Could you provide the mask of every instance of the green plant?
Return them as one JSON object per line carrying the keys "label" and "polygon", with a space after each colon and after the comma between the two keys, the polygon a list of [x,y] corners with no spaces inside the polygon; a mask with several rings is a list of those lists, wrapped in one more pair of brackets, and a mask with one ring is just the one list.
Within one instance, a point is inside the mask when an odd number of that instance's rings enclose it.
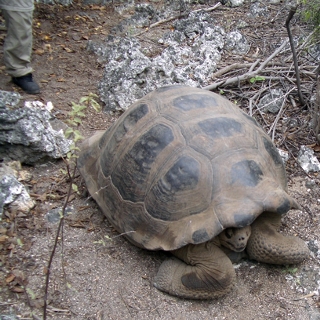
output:
{"label": "green plant", "polygon": [[[99,96],[90,92],[88,96],[81,97],[78,103],[71,102],[72,108],[70,112],[68,113],[69,117],[66,122],[71,126],[65,132],[66,138],[70,138],[74,141],[70,147],[70,152],[68,152],[67,157],[68,161],[72,161],[77,158],[77,154],[80,150],[76,145],[79,141],[83,139],[83,137],[80,132],[80,131],[75,128],[82,124],[82,118],[86,117],[84,110],[91,107],[97,112],[101,112],[101,107],[95,99]],[[74,188],[77,186],[73,186],[73,190]]]}
{"label": "green plant", "polygon": [[316,30],[316,33],[319,37],[319,32],[320,32],[319,28],[320,24],[320,0],[301,0],[302,6],[302,16],[304,21],[312,26],[312,28]]}
{"label": "green plant", "polygon": [[294,275],[298,270],[298,268],[294,267],[292,267],[286,266],[285,270],[281,271],[284,273],[288,273],[292,275]]}
{"label": "green plant", "polygon": [[257,74],[257,76],[250,78],[250,83],[253,84],[258,81],[264,81],[265,79],[266,78],[262,76],[258,76]]}

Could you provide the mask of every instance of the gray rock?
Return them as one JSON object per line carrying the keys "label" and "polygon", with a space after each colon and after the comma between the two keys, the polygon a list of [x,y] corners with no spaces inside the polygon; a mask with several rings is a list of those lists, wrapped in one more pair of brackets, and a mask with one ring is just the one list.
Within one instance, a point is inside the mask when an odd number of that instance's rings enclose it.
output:
{"label": "gray rock", "polygon": [[32,165],[46,159],[57,159],[65,155],[69,150],[72,141],[65,138],[64,131],[67,126],[59,120],[54,118],[50,112],[45,107],[39,107],[35,102],[33,105],[29,103],[30,107],[26,106],[23,108],[10,110],[9,108],[0,109],[0,158],[10,160],[19,160],[20,162]]}
{"label": "gray rock", "polygon": [[27,213],[33,208],[35,204],[33,200],[31,199],[29,194],[24,186],[18,179],[16,171],[6,164],[2,163],[0,166],[0,221],[2,217],[5,206],[10,206],[12,211],[18,212]]}
{"label": "gray rock", "polygon": [[320,249],[319,244],[317,240],[310,240],[308,243],[308,247],[310,251],[314,254],[315,258],[319,259],[320,261]]}
{"label": "gray rock", "polygon": [[305,172],[307,172],[307,173],[311,171],[316,172],[320,171],[320,164],[318,160],[314,155],[314,151],[311,149],[305,146],[301,146],[299,152],[297,160]]}
{"label": "gray rock", "polygon": [[307,179],[305,183],[306,188],[311,189],[315,189],[317,186],[316,181],[312,179]]}
{"label": "gray rock", "polygon": [[320,313],[317,308],[312,308],[312,307],[308,310],[309,312],[309,320],[320,320]]}
{"label": "gray rock", "polygon": [[280,110],[284,100],[284,96],[282,90],[280,89],[271,89],[269,93],[262,97],[258,105],[258,108],[265,112],[277,113]]}
{"label": "gray rock", "polygon": [[106,44],[90,42],[87,48],[99,55],[99,60],[106,63],[104,75],[99,85],[100,96],[105,105],[106,112],[124,111],[133,102],[156,88],[169,84],[182,83],[192,86],[203,86],[207,84],[215,70],[218,62],[221,58],[220,52],[224,46],[225,34],[222,28],[215,26],[214,22],[206,12],[190,13],[187,18],[176,21],[174,25],[174,31],[163,35],[159,41],[164,47],[162,53],[155,57],[148,57],[143,51],[137,39],[126,37],[109,36],[106,40]]}
{"label": "gray rock", "polygon": [[247,41],[245,37],[238,31],[234,31],[227,34],[226,39],[226,49],[233,52],[234,53],[242,54],[246,54],[250,49],[250,46]]}
{"label": "gray rock", "polygon": [[267,16],[269,11],[268,8],[263,2],[258,1],[254,3],[250,6],[250,14],[251,16],[256,18],[262,16]]}
{"label": "gray rock", "polygon": [[19,93],[14,92],[4,91],[0,90],[0,109],[3,108],[5,108],[7,106],[12,106],[12,107],[16,106],[19,102],[21,97]]}
{"label": "gray rock", "polygon": [[[49,223],[54,223],[52,224],[59,222],[62,216],[62,214],[63,208],[61,207],[57,208],[55,208],[46,213],[46,218]],[[73,206],[69,206],[67,207],[66,207],[64,216],[74,214],[75,212],[75,210]]]}
{"label": "gray rock", "polygon": [[282,160],[284,164],[288,161],[289,157],[289,153],[287,151],[277,148]]}
{"label": "gray rock", "polygon": [[12,314],[11,315],[7,315],[3,314],[1,315],[0,316],[0,320],[20,320],[21,318],[17,316]]}
{"label": "gray rock", "polygon": [[225,0],[220,2],[223,2],[221,3],[231,7],[236,7],[241,6],[244,2],[244,0]]}
{"label": "gray rock", "polygon": [[309,267],[305,266],[302,270],[299,275],[299,281],[297,287],[298,291],[302,293],[308,294],[313,292],[317,295],[320,295],[320,269],[317,267]]}

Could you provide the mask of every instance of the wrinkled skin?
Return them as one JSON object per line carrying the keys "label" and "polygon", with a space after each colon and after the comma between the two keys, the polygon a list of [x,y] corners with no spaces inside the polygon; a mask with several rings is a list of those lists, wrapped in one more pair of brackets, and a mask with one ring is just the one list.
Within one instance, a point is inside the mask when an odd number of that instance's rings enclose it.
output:
{"label": "wrinkled skin", "polygon": [[171,251],[176,258],[164,261],[160,267],[154,284],[158,289],[173,295],[185,298],[200,299],[209,299],[221,297],[230,291],[234,285],[236,276],[232,263],[240,260],[241,258],[246,257],[262,262],[274,264],[293,264],[301,262],[308,257],[309,251],[306,245],[301,239],[294,237],[284,236],[277,231],[281,222],[281,215],[272,213],[264,213],[255,220],[252,225],[242,228],[229,228],[223,231],[219,236],[208,242],[196,245],[190,244],[177,250]]}

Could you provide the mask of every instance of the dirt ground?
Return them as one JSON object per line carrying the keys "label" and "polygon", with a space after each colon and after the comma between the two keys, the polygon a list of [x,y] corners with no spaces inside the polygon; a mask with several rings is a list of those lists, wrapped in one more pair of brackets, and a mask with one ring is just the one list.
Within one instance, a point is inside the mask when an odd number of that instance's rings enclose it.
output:
{"label": "dirt ground", "polygon": [[[92,200],[86,197],[82,178],[77,174],[75,182],[79,187],[81,195],[73,194],[69,203],[71,213],[65,221],[63,233],[59,238],[51,273],[48,297],[48,319],[55,319],[198,319],[313,319],[320,319],[320,297],[313,292],[320,286],[319,266],[320,260],[313,255],[301,265],[292,267],[267,265],[246,260],[236,265],[237,281],[234,291],[222,299],[210,301],[190,301],[169,296],[154,288],[152,282],[159,266],[168,254],[163,252],[150,252],[137,248],[129,243],[113,229]],[[33,65],[35,78],[41,86],[41,94],[37,96],[26,95],[14,86],[0,63],[0,90],[19,91],[22,96],[21,105],[27,100],[39,100],[45,103],[49,101],[53,103],[55,117],[66,121],[72,103],[92,92],[97,94],[97,85],[103,74],[103,65],[99,63],[96,56],[86,50],[87,40],[103,40],[113,27],[134,12],[125,10],[121,15],[114,10],[116,1],[108,6],[82,6],[78,4],[69,7],[38,5],[35,12]],[[0,315],[16,314],[19,319],[40,319],[42,312],[45,282],[48,262],[56,234],[58,223],[48,221],[47,214],[50,210],[63,206],[68,190],[69,182],[59,169],[66,167],[62,161],[40,164],[34,167],[22,167],[32,174],[32,179],[26,184],[37,206],[26,216],[16,216],[8,214],[0,230],[2,236],[0,244],[1,253],[0,278]],[[300,144],[312,145],[319,152],[310,128],[296,133],[287,144],[291,158],[287,164],[289,183],[289,193],[297,199],[304,210],[292,210],[283,220],[282,232],[301,237],[305,241],[320,243],[319,181],[316,174],[306,175],[294,159]],[[250,41],[252,48],[246,58],[225,54],[219,67],[241,60],[254,59],[258,51],[262,58],[272,53],[270,46],[276,29],[278,38],[285,35],[284,20],[280,5],[269,6],[275,19],[270,24],[262,18],[259,24],[243,31]],[[101,113],[97,114],[89,109],[79,129],[86,138],[97,130],[106,129],[117,117]],[[245,19],[248,7],[228,9],[223,7],[212,12],[221,25],[231,30],[239,19]],[[296,108],[292,113],[299,124],[309,120],[308,111]],[[166,23],[145,35],[151,39],[166,30],[170,30],[171,25]],[[0,30],[0,47],[6,33]],[[162,1],[152,1],[156,5],[161,5]],[[295,32],[299,32],[299,27],[295,25]]]}

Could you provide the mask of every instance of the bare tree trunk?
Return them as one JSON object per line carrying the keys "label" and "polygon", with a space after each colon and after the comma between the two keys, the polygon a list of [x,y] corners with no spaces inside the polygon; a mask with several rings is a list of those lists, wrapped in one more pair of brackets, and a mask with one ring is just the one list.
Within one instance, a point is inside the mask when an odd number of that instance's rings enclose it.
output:
{"label": "bare tree trunk", "polygon": [[313,106],[312,115],[312,119],[315,136],[318,142],[319,145],[320,143],[320,80],[319,73],[318,71],[317,83],[316,94],[316,98]]}

